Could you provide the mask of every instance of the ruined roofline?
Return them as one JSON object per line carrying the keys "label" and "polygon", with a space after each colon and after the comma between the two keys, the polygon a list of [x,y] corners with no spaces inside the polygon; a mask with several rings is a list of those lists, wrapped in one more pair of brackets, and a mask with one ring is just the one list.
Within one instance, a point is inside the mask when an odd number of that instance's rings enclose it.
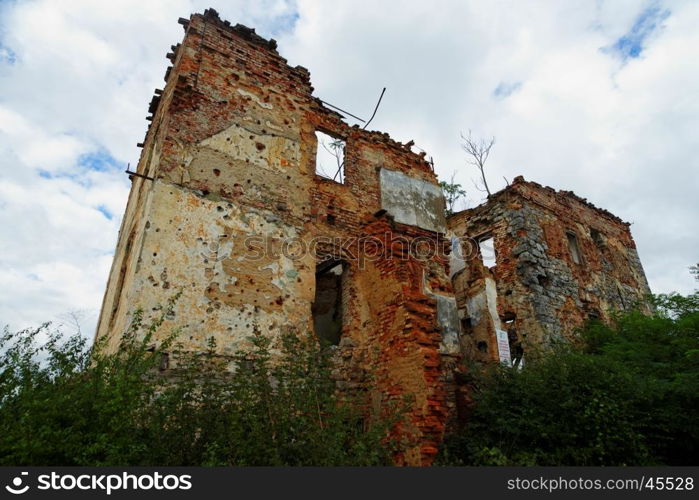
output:
{"label": "ruined roofline", "polygon": [[491,195],[487,200],[478,206],[457,212],[447,217],[447,221],[466,218],[475,211],[480,211],[496,202],[508,193],[513,193],[527,200],[541,205],[550,210],[552,207],[542,204],[526,195],[521,189],[522,186],[527,186],[536,190],[543,191],[555,198],[565,198],[573,200],[594,211],[599,215],[614,222],[628,227],[630,224],[607,210],[596,206],[586,199],[576,195],[573,191],[561,190],[557,190],[551,187],[543,185],[533,181],[526,181],[523,176],[520,175],[514,178],[513,182],[504,188]]}
{"label": "ruined roofline", "polygon": [[425,159],[427,154],[424,150],[418,153],[412,152],[412,146],[415,144],[413,140],[403,143],[391,137],[388,133],[374,130],[365,130],[356,124],[349,127],[352,129],[361,130],[366,138],[371,138],[371,142],[388,146],[397,150],[402,154],[408,153],[426,164],[427,167],[432,171],[434,171],[431,163]]}
{"label": "ruined roofline", "polygon": [[[350,130],[361,131],[363,138],[377,144],[383,144],[403,154],[409,153],[413,155],[416,161],[422,162],[427,170],[434,172],[432,164],[426,160],[426,152],[414,153],[411,148],[414,144],[413,140],[403,143],[392,138],[388,133],[374,130],[363,130],[359,124],[350,125],[344,121],[345,117],[340,113],[325,106],[320,98],[312,95],[314,89],[312,85],[310,71],[305,67],[298,65],[293,67],[288,64],[288,60],[279,54],[276,40],[270,38],[269,40],[256,33],[254,28],[250,28],[241,24],[232,24],[226,20],[222,20],[216,10],[208,7],[203,13],[192,13],[189,19],[179,18],[178,22],[183,26],[186,33],[191,23],[195,18],[200,18],[202,22],[212,24],[231,35],[247,41],[260,47],[274,55],[293,72],[307,82],[311,91],[308,96],[319,110],[328,115],[333,116],[346,125]],[[155,96],[151,102],[149,113],[155,115],[162,90],[156,89]],[[171,72],[169,68],[164,77],[167,83]],[[175,54],[172,54],[173,63]]]}
{"label": "ruined roofline", "polygon": [[178,23],[182,25],[186,33],[193,18],[201,18],[202,22],[215,25],[223,31],[261,47],[273,54],[292,71],[296,73],[310,84],[310,73],[308,69],[299,65],[292,67],[288,64],[288,60],[280,55],[277,49],[277,40],[270,38],[269,40],[256,33],[255,29],[238,23],[233,26],[228,20],[222,20],[216,10],[212,8],[207,8],[203,14],[195,13],[191,14],[189,19],[183,18],[178,18]]}
{"label": "ruined roofline", "polygon": [[[195,17],[201,17],[205,22],[215,24],[219,27],[229,32],[258,45],[262,46],[278,55],[277,48],[277,43],[275,39],[266,39],[256,33],[254,28],[250,28],[241,24],[232,25],[229,21],[221,19],[217,11],[212,8],[207,8],[203,14],[195,13],[191,14],[190,19],[179,18],[178,23],[182,25],[186,31],[190,22]],[[308,72],[306,68],[299,66],[297,67]]]}

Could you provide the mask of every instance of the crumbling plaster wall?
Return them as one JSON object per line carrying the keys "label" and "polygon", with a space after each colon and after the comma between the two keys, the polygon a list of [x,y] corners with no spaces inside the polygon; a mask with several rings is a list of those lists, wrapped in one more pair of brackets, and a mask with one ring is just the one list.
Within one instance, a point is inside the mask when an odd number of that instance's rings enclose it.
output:
{"label": "crumbling plaster wall", "polygon": [[[494,334],[496,327],[510,332],[510,343],[520,343],[525,352],[547,347],[559,341],[576,342],[575,330],[588,319],[595,317],[608,322],[612,310],[629,308],[643,301],[649,290],[628,225],[607,211],[597,208],[570,192],[557,191],[517,177],[511,186],[494,195],[481,206],[455,214],[448,221],[450,232],[461,239],[464,259],[460,270],[453,277],[460,314],[466,327],[461,338],[464,351],[470,358],[485,361],[498,360]],[[494,238],[496,265],[490,269],[483,265],[478,252],[477,241],[486,236]],[[580,254],[580,263],[574,262],[568,238],[569,233],[575,236]]]}
{"label": "crumbling plaster wall", "polygon": [[[151,105],[152,117],[137,172],[133,182],[96,335],[115,350],[136,309],[156,314],[177,291],[181,293],[159,336],[177,327],[185,350],[202,351],[214,336],[219,354],[226,357],[246,347],[247,337],[255,331],[274,337],[286,332],[302,335],[313,329],[312,308],[316,269],[327,257],[344,261],[342,338],[337,349],[337,387],[365,391],[373,378],[376,396],[395,403],[410,395],[407,422],[395,430],[412,441],[410,448],[396,459],[398,463],[430,464],[436,453],[452,403],[448,396],[446,366],[452,366],[459,355],[456,304],[447,273],[449,242],[444,236],[443,200],[431,165],[407,146],[391,140],[387,135],[349,126],[312,96],[308,70],[289,67],[276,50],[276,42],[263,39],[246,27],[228,25],[211,10],[181,21],[186,31],[184,41],[172,50],[164,91],[158,91]],[[345,139],[345,183],[337,183],[315,175],[316,129]],[[424,191],[430,195],[420,200],[420,217],[409,217],[396,192],[411,195]],[[424,259],[410,252],[410,244],[418,239],[440,248]],[[374,243],[364,246],[360,240],[372,236]]]}

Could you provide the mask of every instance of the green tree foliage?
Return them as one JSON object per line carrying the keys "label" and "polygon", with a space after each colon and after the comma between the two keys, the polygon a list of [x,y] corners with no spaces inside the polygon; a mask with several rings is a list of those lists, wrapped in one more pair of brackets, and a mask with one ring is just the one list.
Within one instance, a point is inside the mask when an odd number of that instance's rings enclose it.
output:
{"label": "green tree foliage", "polygon": [[[145,325],[139,312],[116,354],[106,355],[101,343],[90,350],[79,336],[64,338],[48,326],[12,333],[5,329],[0,345],[0,465],[377,465],[389,463],[393,445],[385,437],[395,419],[377,416],[367,420],[363,397],[340,397],[330,374],[329,353],[312,338],[283,337],[277,345],[257,332],[250,340],[252,348],[232,359],[216,356],[213,341],[208,352],[196,356],[177,351],[176,334],[153,349],[153,334],[161,326],[162,317]],[[161,369],[167,351],[174,366],[165,378]]]}
{"label": "green tree foliage", "polygon": [[474,405],[463,431],[448,439],[442,451],[441,463],[480,465],[673,465],[695,465],[699,453],[699,293],[684,297],[676,294],[654,297],[655,313],[648,316],[635,311],[617,315],[612,327],[593,321],[582,330],[583,346],[560,348],[549,355],[528,362],[522,370],[500,367],[472,374]]}
{"label": "green tree foliage", "polygon": [[453,174],[450,182],[442,181],[439,184],[444,194],[446,204],[445,211],[446,215],[449,216],[455,213],[454,210],[457,203],[466,196],[466,192],[460,184],[454,182],[454,177]]}

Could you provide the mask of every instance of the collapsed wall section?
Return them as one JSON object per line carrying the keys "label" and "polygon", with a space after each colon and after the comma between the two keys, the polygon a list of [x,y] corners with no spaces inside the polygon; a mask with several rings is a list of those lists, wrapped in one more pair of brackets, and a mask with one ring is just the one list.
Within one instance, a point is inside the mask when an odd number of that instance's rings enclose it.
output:
{"label": "collapsed wall section", "polygon": [[454,215],[449,220],[450,231],[460,239],[462,258],[452,269],[460,268],[453,278],[462,324],[462,341],[464,350],[470,358],[485,361],[501,361],[497,335],[499,330],[509,343],[510,359],[515,363],[525,355],[558,342],[577,342],[575,330],[589,319],[610,320],[612,311],[629,309],[639,304],[643,308],[649,288],[627,223],[570,192],[554,190],[517,177],[511,186],[494,195],[483,205]]}

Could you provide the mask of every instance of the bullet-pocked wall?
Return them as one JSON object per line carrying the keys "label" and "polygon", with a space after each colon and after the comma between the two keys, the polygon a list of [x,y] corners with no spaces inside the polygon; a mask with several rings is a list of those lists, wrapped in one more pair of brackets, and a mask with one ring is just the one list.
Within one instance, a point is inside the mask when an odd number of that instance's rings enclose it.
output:
{"label": "bullet-pocked wall", "polygon": [[[256,330],[274,338],[284,332],[303,334],[314,331],[337,345],[337,385],[348,390],[364,388],[370,375],[375,378],[380,397],[397,400],[408,394],[415,398],[402,431],[415,442],[396,462],[429,465],[436,453],[453,403],[448,395],[449,371],[459,357],[458,313],[448,273],[449,240],[445,237],[444,202],[434,171],[423,155],[381,133],[351,127],[314,97],[307,69],[289,66],[276,50],[276,42],[259,37],[252,29],[222,21],[213,9],[180,21],[186,30],[184,39],[168,56],[173,62],[166,75],[166,85],[151,101],[151,122],[133,183],[96,334],[115,350],[136,309],[155,314],[178,292],[182,292],[161,332],[178,326],[185,349],[203,351],[212,336],[222,357],[236,353]],[[326,133],[343,146],[337,161],[343,173],[334,180],[316,172],[317,132]]]}
{"label": "bullet-pocked wall", "polygon": [[525,180],[520,176],[507,188],[493,195],[482,205],[450,216],[448,223],[452,236],[458,239],[460,246],[452,255],[452,273],[462,327],[461,338],[463,352],[468,358],[483,361],[499,361],[497,331],[506,332],[509,342],[511,360],[516,363],[529,352],[546,348],[559,341],[576,342],[575,330],[591,317],[609,322],[611,311],[632,308],[638,304],[646,309],[645,300],[650,292],[628,224],[607,211],[596,207],[569,191],[559,191]]}
{"label": "bullet-pocked wall", "polygon": [[[289,65],[276,51],[276,42],[259,37],[252,29],[222,21],[213,9],[180,21],[186,30],[182,43],[172,47],[164,90],[157,90],[149,109],[152,115],[123,221],[96,334],[114,351],[137,309],[156,316],[175,294],[181,294],[155,340],[179,327],[182,346],[193,352],[204,351],[213,336],[219,356],[231,356],[248,345],[248,339],[255,331],[276,339],[282,334],[314,334],[335,346],[335,377],[339,390],[365,391],[372,386],[374,402],[412,400],[405,423],[395,429],[412,444],[395,459],[398,464],[430,465],[448,425],[467,414],[469,384],[458,373],[472,360],[497,362],[502,359],[501,346],[507,346],[514,362],[559,340],[575,342],[575,328],[591,317],[609,320],[609,310],[633,307],[649,290],[627,223],[568,192],[554,190],[519,178],[484,204],[444,219],[444,199],[431,164],[421,155],[384,134],[350,126],[312,94],[309,71]],[[330,162],[318,167],[319,152]]]}

